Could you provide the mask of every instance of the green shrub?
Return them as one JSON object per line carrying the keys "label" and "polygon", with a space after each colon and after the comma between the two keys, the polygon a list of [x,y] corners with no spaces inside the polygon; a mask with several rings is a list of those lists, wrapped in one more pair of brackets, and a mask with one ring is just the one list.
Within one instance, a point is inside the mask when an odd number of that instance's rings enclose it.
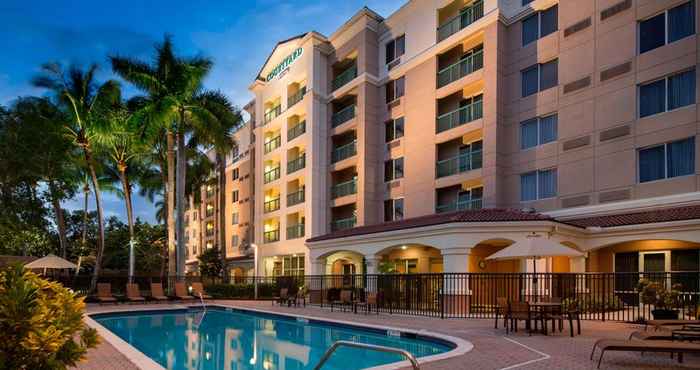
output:
{"label": "green shrub", "polygon": [[98,342],[96,330],[86,327],[82,320],[85,306],[83,299],[58,283],[46,281],[30,271],[26,271],[20,266],[13,266],[0,273],[0,369],[59,370],[74,366],[83,359],[88,349],[96,346]]}
{"label": "green shrub", "polygon": [[619,310],[624,308],[624,303],[619,297],[613,294],[606,296],[595,296],[579,298],[580,299],[566,298],[562,303],[564,307],[568,307],[572,302],[576,302],[581,313],[599,313]]}
{"label": "green shrub", "polygon": [[[212,284],[205,287],[206,292],[214,298],[221,299],[254,299],[255,295],[255,289],[254,284]],[[278,293],[276,288],[276,284],[266,283],[258,283],[258,298],[261,299],[275,297]]]}

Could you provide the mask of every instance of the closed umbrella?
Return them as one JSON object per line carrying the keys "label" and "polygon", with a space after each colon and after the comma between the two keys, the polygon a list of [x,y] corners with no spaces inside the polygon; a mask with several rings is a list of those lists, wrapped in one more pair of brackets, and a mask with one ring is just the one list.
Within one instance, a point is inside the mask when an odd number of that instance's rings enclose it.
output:
{"label": "closed umbrella", "polygon": [[52,254],[49,255],[31,262],[25,265],[26,268],[31,269],[43,269],[45,274],[47,269],[77,269],[77,265],[73,263],[62,258],[56,256]]}

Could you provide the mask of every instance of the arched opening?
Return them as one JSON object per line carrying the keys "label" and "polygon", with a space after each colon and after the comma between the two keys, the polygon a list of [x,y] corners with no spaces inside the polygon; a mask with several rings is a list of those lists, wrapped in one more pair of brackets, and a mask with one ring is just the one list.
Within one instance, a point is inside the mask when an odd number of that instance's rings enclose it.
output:
{"label": "arched opening", "polygon": [[490,273],[510,273],[521,272],[521,260],[487,260],[487,257],[514,243],[514,241],[507,239],[489,239],[481,242],[471,249],[469,261],[469,272]]}
{"label": "arched opening", "polygon": [[389,247],[377,254],[379,260],[378,273],[385,273],[412,274],[429,273],[439,273],[443,272],[443,259],[439,249],[430,246],[419,244],[406,244]]}
{"label": "arched opening", "polygon": [[700,243],[677,240],[661,239],[649,239],[647,240],[637,240],[625,241],[607,245],[590,251],[586,263],[586,271],[593,272],[645,272],[650,273],[668,271],[700,271]]}

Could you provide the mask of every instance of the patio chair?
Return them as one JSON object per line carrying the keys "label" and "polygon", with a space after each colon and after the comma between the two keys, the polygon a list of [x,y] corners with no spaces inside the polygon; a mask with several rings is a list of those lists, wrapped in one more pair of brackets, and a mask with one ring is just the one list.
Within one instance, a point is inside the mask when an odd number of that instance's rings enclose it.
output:
{"label": "patio chair", "polygon": [[526,325],[526,329],[531,336],[532,330],[532,321],[540,321],[543,328],[545,324],[544,320],[544,316],[537,312],[533,312],[529,303],[527,302],[510,302],[510,312],[509,317],[511,324],[511,330],[517,332],[518,330],[518,321],[525,321]]}
{"label": "patio chair", "polygon": [[581,335],[581,312],[577,301],[572,301],[568,306],[566,310],[566,316],[568,320],[570,329],[570,336],[573,337],[574,335],[573,323],[576,321],[577,327],[577,331],[578,335]]}
{"label": "patio chair", "polygon": [[600,368],[603,356],[606,351],[637,352],[656,352],[678,354],[678,361],[680,364],[683,360],[683,354],[689,353],[694,354],[700,354],[700,344],[675,341],[668,341],[664,340],[654,341],[640,341],[613,339],[601,339],[594,343],[590,357],[592,361],[596,348],[600,348],[600,356],[598,360],[597,368]]}
{"label": "patio chair", "polygon": [[201,297],[203,299],[209,299],[213,298],[210,295],[206,294],[202,283],[200,282],[193,282],[191,286],[192,287],[192,291],[195,297],[197,298]]}
{"label": "patio chair", "polygon": [[302,287],[297,290],[296,294],[293,295],[292,300],[292,304],[293,302],[295,307],[298,307],[299,303],[299,301],[302,301],[303,306],[306,307],[306,298],[308,294],[306,287]]}
{"label": "patio chair", "polygon": [[[562,311],[561,305],[555,311],[553,306],[551,310],[544,313],[544,317],[545,321],[552,321],[552,332],[554,332],[556,327],[558,327],[560,333],[563,331],[563,324],[565,319],[568,315],[568,309],[566,313]],[[561,298],[557,297],[547,297],[546,302],[553,303],[562,303]],[[573,327],[571,330],[571,335],[573,338]],[[580,321],[579,323],[579,335],[580,333]],[[569,318],[570,324],[571,327],[571,318]]]}
{"label": "patio chair", "polygon": [[186,287],[184,282],[176,282],[175,285],[175,298],[176,298],[183,301],[192,301],[196,298],[188,294]]}
{"label": "patio chair", "polygon": [[275,302],[279,304],[280,306],[286,302],[289,306],[290,304],[290,299],[289,292],[288,288],[281,288],[280,291],[279,296],[273,298],[272,302],[273,306]]}
{"label": "patio chair", "polygon": [[161,283],[151,283],[150,288],[151,286],[151,293],[150,298],[151,298],[159,302],[164,301],[168,301],[169,298],[164,294],[163,288]]}
{"label": "patio chair", "polygon": [[353,305],[356,303],[353,299],[352,295],[353,295],[351,290],[341,290],[339,300],[335,300],[331,302],[331,312],[333,312],[334,305],[340,305],[343,310],[344,313],[345,311],[345,307],[350,305],[351,309],[356,306]]}
{"label": "patio chair", "polygon": [[371,311],[372,307],[374,307],[377,315],[379,314],[377,303],[378,303],[378,296],[376,292],[371,292],[366,294],[365,301],[361,302],[355,302],[355,311],[357,312],[357,307],[363,307],[366,315]]}
{"label": "patio chair", "polygon": [[508,331],[508,326],[507,322],[509,313],[509,303],[508,298],[504,297],[497,297],[496,301],[497,303],[495,313],[495,324],[494,329],[498,329],[499,314],[503,317],[503,324],[506,329],[506,334]]}
{"label": "patio chair", "polygon": [[116,303],[117,299],[112,296],[111,291],[111,283],[97,283],[97,295],[94,297],[98,300],[100,304],[105,303]]}
{"label": "patio chair", "polygon": [[126,297],[129,302],[145,302],[145,298],[141,296],[141,295],[138,284],[131,283],[127,283],[126,286]]}

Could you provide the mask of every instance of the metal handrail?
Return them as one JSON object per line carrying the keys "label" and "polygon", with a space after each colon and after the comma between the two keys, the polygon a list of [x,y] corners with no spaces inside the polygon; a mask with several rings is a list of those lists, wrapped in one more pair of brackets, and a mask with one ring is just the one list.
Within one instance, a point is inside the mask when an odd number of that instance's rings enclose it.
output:
{"label": "metal handrail", "polygon": [[413,370],[420,370],[418,362],[414,355],[403,349],[391,347],[353,342],[340,340],[333,343],[333,344],[324,354],[319,362],[314,368],[314,370],[320,370],[324,364],[325,364],[336,349],[343,346],[365,349],[388,353],[392,353],[400,355],[406,358],[411,363]]}

